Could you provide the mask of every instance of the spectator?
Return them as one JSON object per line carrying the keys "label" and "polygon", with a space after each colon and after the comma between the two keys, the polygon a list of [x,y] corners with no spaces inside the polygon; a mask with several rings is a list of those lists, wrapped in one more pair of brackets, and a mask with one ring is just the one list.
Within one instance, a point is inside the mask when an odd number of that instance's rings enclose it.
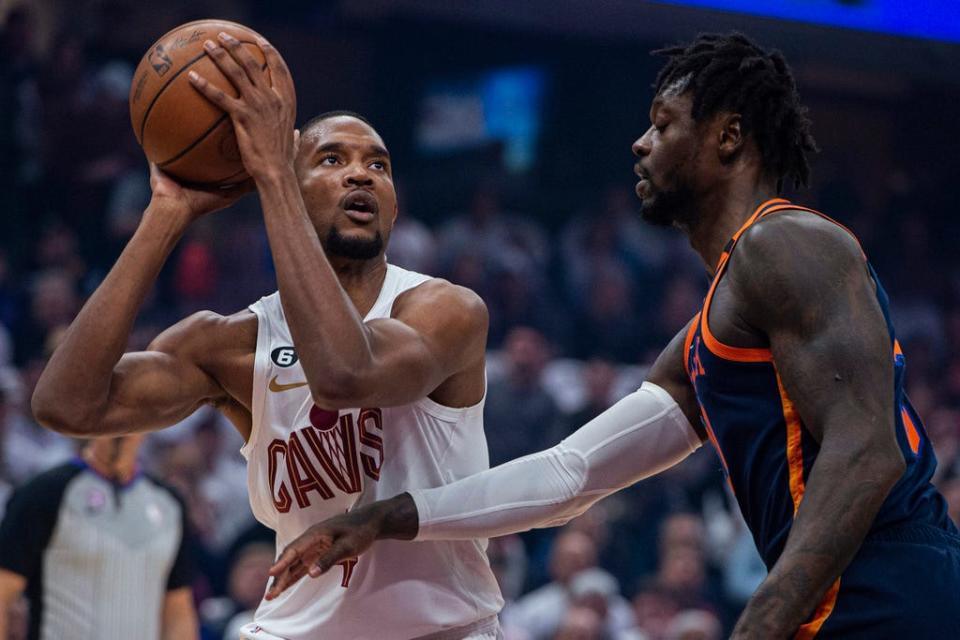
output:
{"label": "spectator", "polygon": [[484,421],[490,456],[491,465],[496,465],[542,448],[546,444],[545,439],[551,432],[559,414],[554,401],[544,388],[541,381],[543,370],[550,356],[549,346],[544,336],[532,328],[518,327],[511,331],[506,340],[504,350],[507,368],[503,377],[490,383],[484,414]]}
{"label": "spectator", "polygon": [[583,532],[562,531],[555,539],[550,558],[549,565],[552,582],[527,594],[518,600],[513,607],[503,613],[504,624],[508,627],[517,627],[525,631],[532,640],[548,640],[556,633],[571,601],[570,583],[574,576],[584,570],[595,567],[597,550],[592,540]]}
{"label": "spectator", "polygon": [[722,632],[720,621],[712,613],[701,610],[688,610],[680,613],[670,622],[665,634],[665,640],[720,640]]}

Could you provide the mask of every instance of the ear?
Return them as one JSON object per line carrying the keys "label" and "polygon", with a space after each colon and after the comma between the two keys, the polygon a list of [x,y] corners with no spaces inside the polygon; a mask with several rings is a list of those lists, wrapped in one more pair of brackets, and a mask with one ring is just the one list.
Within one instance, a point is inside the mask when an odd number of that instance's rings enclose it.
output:
{"label": "ear", "polygon": [[732,113],[722,113],[718,118],[718,156],[722,162],[727,162],[737,155],[744,145],[745,141],[742,129],[742,118],[740,114]]}

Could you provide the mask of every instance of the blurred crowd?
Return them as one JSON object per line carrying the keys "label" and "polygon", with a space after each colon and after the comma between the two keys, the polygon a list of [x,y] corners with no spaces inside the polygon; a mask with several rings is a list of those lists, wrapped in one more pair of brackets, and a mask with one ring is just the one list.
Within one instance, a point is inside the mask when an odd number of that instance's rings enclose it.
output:
{"label": "blurred crowd", "polygon": [[[483,180],[463,199],[461,211],[448,214],[402,210],[387,253],[392,263],[447,278],[478,291],[490,308],[489,388],[485,416],[492,465],[555,443],[639,385],[653,357],[698,309],[708,283],[704,268],[678,233],[643,225],[629,183],[598,188],[585,206],[555,213],[551,220],[514,209],[497,180]],[[130,130],[126,108],[132,65],[129,60],[93,55],[79,34],[57,37],[44,58],[34,55],[30,14],[23,9],[9,14],[0,34],[0,367],[0,510],[11,489],[37,473],[77,454],[77,443],[42,429],[32,419],[28,401],[40,372],[61,334],[134,231],[150,194],[144,162]],[[491,541],[489,553],[508,604],[502,620],[508,639],[710,640],[722,637],[765,572],[725,485],[715,455],[706,447],[676,468],[606,500],[560,530],[538,531]],[[908,393],[923,419],[940,461],[936,481],[948,498],[955,521],[960,511],[960,283],[957,254],[938,250],[940,201],[926,194],[947,191],[948,173],[902,171],[880,188],[888,192],[866,203],[843,183],[843,171],[827,171],[815,190],[798,197],[840,218],[860,234],[893,299],[894,318],[908,359]],[[203,409],[179,425],[151,436],[143,450],[143,466],[176,487],[188,504],[198,570],[194,587],[206,639],[226,637],[258,604],[273,555],[273,535],[255,523],[248,507],[240,437],[217,413]],[[164,327],[199,308],[232,313],[274,289],[272,263],[254,196],[232,210],[198,221],[177,249],[139,319],[129,348],[142,348]]]}

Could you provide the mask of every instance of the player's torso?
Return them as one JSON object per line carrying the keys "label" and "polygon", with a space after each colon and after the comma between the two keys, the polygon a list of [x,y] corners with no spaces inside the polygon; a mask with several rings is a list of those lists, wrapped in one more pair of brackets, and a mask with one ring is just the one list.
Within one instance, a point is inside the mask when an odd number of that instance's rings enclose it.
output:
{"label": "player's torso", "polygon": [[[278,551],[291,542],[309,526],[360,504],[391,496],[411,488],[436,486],[487,468],[488,460],[482,425],[482,404],[461,409],[441,406],[426,397],[401,407],[360,407],[331,413],[314,405],[282,311],[277,293],[251,306],[259,321],[253,380],[253,432],[242,451],[248,462],[248,486],[252,509],[259,520],[277,532]],[[318,579],[303,579],[276,600],[262,603],[255,621],[267,631],[285,638],[313,637],[322,630],[324,637],[378,637],[385,625],[392,625],[398,637],[412,637],[475,620],[474,611],[489,615],[499,609],[499,595],[480,543],[472,542],[406,544],[396,549],[389,542],[379,543],[359,560],[347,561]],[[428,278],[390,266],[380,295],[365,319],[388,317],[397,296]]]}
{"label": "player's torso", "polygon": [[[768,565],[772,565],[781,552],[819,448],[784,389],[765,338],[749,331],[738,319],[739,300],[723,276],[727,259],[735,259],[734,242],[727,249],[702,309],[689,329],[685,351],[687,372],[695,388],[704,424],[759,549]],[[897,436],[908,465],[905,473],[883,505],[872,530],[917,518],[944,527],[943,500],[928,482],[937,464],[921,423],[903,392],[904,357],[896,342],[889,316],[886,295],[877,281],[877,297],[888,324],[895,370],[894,386]],[[762,205],[751,221],[780,210],[801,208],[778,199]]]}

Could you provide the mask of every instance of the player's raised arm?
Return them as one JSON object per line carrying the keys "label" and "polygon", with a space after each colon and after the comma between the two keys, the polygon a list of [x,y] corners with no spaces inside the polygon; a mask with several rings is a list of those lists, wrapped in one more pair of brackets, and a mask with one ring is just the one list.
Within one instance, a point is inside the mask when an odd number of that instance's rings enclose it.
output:
{"label": "player's raised arm", "polygon": [[761,221],[744,234],[728,275],[736,295],[744,302],[745,320],[768,336],[779,376],[803,423],[821,445],[782,554],[748,604],[733,634],[733,638],[768,638],[791,637],[854,557],[887,495],[903,473],[905,463],[895,436],[893,393],[882,390],[893,389],[893,349],[871,277],[857,242],[838,226],[806,213],[783,213]]}
{"label": "player's raised arm", "polygon": [[362,553],[375,539],[388,538],[425,540],[485,538],[565,523],[605,496],[677,464],[698,448],[706,436],[700,427],[695,397],[683,367],[684,329],[657,359],[644,385],[552,448],[518,459],[443,486],[402,494],[386,501],[374,503],[313,526],[286,548],[271,571],[274,581],[266,597],[273,598],[308,573],[315,578],[342,559]]}
{"label": "player's raised arm", "polygon": [[161,268],[190,222],[201,214],[227,206],[250,188],[248,184],[229,190],[206,192],[183,188],[151,166],[152,199],[139,226],[117,262],[71,324],[39,380],[31,402],[36,419],[45,426],[68,435],[87,436],[115,434],[166,427],[192,412],[201,403],[225,399],[224,389],[198,365],[201,333],[212,339],[217,334],[208,330],[217,323],[211,314],[189,318],[162,335],[148,352],[123,355],[134,321]]}
{"label": "player's raised arm", "polygon": [[272,46],[261,40],[270,73],[260,68],[237,40],[223,33],[206,51],[238,90],[239,98],[231,98],[199,76],[190,77],[197,90],[232,116],[244,165],[257,184],[275,267],[283,311],[315,402],[328,409],[405,404],[441,390],[437,401],[459,407],[475,403],[483,396],[482,371],[487,322],[486,307],[474,293],[441,281],[424,284],[398,298],[391,318],[364,323],[360,309],[373,300],[351,300],[341,280],[382,278],[386,267],[381,251],[360,257],[358,249],[338,253],[335,266],[327,256],[317,232],[344,234],[346,244],[356,247],[368,241],[366,234],[388,235],[397,208],[389,155],[378,134],[359,119],[328,140],[306,131],[298,146],[294,140],[293,107],[281,97],[293,92],[281,89],[292,83],[285,64]]}

